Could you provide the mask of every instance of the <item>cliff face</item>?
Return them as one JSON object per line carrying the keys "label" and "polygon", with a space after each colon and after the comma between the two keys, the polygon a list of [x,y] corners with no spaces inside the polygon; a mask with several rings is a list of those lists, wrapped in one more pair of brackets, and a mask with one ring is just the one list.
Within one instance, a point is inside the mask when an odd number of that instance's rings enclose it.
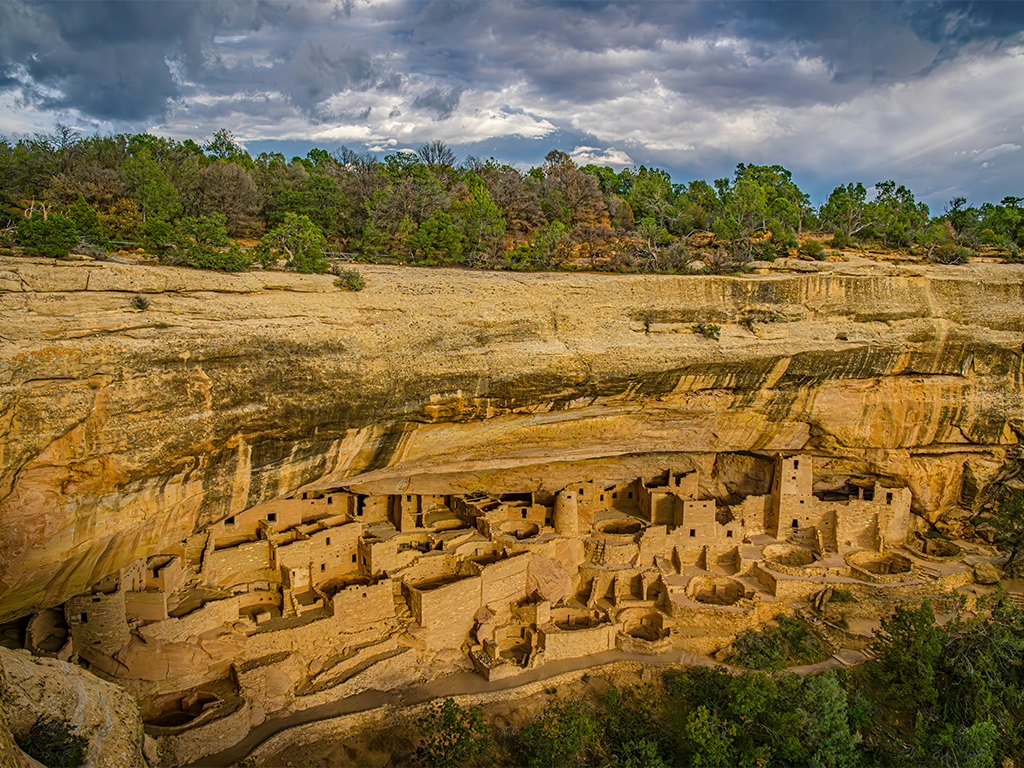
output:
{"label": "cliff face", "polygon": [[[870,264],[808,265],[817,272],[778,272],[741,278],[488,273],[362,266],[367,290],[349,294],[334,287],[332,277],[259,273],[231,276],[169,268],[6,259],[0,270],[0,621],[59,603],[136,558],[181,550],[181,541],[214,521],[307,484],[341,484],[383,492],[435,484],[534,488],[569,464],[627,455],[661,462],[666,454],[704,455],[809,451],[912,488],[915,512],[933,519],[976,500],[1023,434],[1024,269],[1015,266],[895,267]],[[721,325],[719,341],[692,331],[701,322]],[[149,310],[132,309],[136,292],[150,296]]]}

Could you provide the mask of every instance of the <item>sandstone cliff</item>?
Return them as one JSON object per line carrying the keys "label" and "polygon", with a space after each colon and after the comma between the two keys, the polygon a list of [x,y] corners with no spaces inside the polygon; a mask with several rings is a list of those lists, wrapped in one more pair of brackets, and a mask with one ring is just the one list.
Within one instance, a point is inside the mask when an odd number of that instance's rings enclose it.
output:
{"label": "sandstone cliff", "polygon": [[[360,293],[341,292],[330,277],[255,273],[234,276],[158,267],[5,259],[0,268],[0,621],[62,602],[135,558],[180,550],[182,540],[216,520],[304,485],[340,483],[383,492],[410,488],[427,493],[432,482],[533,487],[571,462],[590,462],[613,456],[807,451],[912,488],[916,512],[932,519],[975,502],[1023,435],[1024,268],[1006,265],[895,267],[870,264],[808,265],[812,273],[775,272],[747,277],[672,277],[497,273],[361,266],[368,287]],[[720,341],[692,332],[698,321],[722,325]],[[152,299],[147,311],[132,308],[136,292]]]}

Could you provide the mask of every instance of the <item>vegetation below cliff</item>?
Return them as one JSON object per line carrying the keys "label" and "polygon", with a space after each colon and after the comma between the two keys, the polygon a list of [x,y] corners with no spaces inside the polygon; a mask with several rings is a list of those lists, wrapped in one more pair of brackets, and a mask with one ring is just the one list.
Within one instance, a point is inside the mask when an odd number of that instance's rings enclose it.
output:
{"label": "vegetation below cliff", "polygon": [[[451,699],[432,703],[412,728],[393,722],[361,740],[392,751],[392,763],[438,767],[486,765],[715,766],[739,765],[894,766],[988,766],[1018,762],[1024,755],[1020,693],[1024,679],[1024,616],[1014,604],[998,597],[975,614],[958,614],[938,628],[930,606],[900,608],[884,622],[873,646],[877,659],[854,668],[840,668],[803,676],[790,673],[730,672],[722,668],[694,667],[669,670],[643,684],[616,684],[598,674],[564,692],[548,687],[542,710],[524,701],[525,718],[514,719],[517,704],[464,706]],[[328,754],[339,754],[338,741],[354,745],[358,741],[349,733],[293,748],[292,757],[334,765]]]}

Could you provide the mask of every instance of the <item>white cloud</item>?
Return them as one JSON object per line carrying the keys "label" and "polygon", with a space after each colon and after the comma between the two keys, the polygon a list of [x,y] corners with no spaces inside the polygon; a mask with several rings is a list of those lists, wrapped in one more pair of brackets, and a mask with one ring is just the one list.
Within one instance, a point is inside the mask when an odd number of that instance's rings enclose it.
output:
{"label": "white cloud", "polygon": [[598,165],[608,165],[618,170],[635,164],[633,160],[626,152],[613,148],[603,149],[587,146],[578,146],[569,153],[571,158],[579,165],[593,164]]}

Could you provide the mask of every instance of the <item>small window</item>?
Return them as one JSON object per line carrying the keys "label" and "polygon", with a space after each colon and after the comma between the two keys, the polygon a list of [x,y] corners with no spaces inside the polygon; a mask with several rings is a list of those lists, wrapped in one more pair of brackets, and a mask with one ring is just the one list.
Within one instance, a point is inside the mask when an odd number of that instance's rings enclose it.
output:
{"label": "small window", "polygon": [[600,496],[600,501],[602,501],[602,503],[605,499],[605,497],[602,493]]}
{"label": "small window", "polygon": [[226,525],[231,526],[235,525],[235,520],[234,516],[229,516],[231,517],[226,518],[224,522],[225,524]]}
{"label": "small window", "polygon": [[696,533],[695,529],[690,529],[689,532],[689,537],[694,538],[696,537]]}
{"label": "small window", "polygon": [[277,518],[277,517],[276,513],[268,513],[267,516],[267,521],[270,522],[276,522]]}
{"label": "small window", "polygon": [[308,499],[308,493],[303,491],[301,499],[304,500]]}
{"label": "small window", "polygon": [[733,536],[733,531],[731,530],[727,530],[726,533],[726,537],[728,538],[732,538]]}
{"label": "small window", "polygon": [[798,519],[793,519],[791,525],[791,527],[795,529],[799,528],[799,523]]}
{"label": "small window", "polygon": [[92,602],[97,603],[101,602],[101,598],[99,597],[92,597]]}
{"label": "small window", "polygon": [[805,504],[805,500],[801,499],[800,502],[800,504]]}
{"label": "small window", "polygon": [[320,572],[323,573],[324,573],[326,569],[326,565],[322,563],[320,565]]}
{"label": "small window", "polygon": [[887,505],[891,505],[893,500],[893,493],[891,492],[887,492],[886,495],[886,503]]}
{"label": "small window", "polygon": [[585,489],[581,488],[579,490],[579,495],[582,496],[584,495],[584,490]]}
{"label": "small window", "polygon": [[631,490],[628,494],[628,498],[631,499],[633,498],[633,493]]}
{"label": "small window", "polygon": [[799,469],[799,460],[794,460],[793,465],[794,470]]}
{"label": "small window", "polygon": [[327,504],[329,505],[333,504],[333,497],[329,496],[327,498]]}
{"label": "small window", "polygon": [[88,623],[88,613],[86,612],[81,612],[80,615],[80,622],[83,624]]}
{"label": "small window", "polygon": [[365,592],[362,593],[362,598],[367,598],[367,593]]}
{"label": "small window", "polygon": [[331,544],[331,539],[330,537],[326,537],[326,546],[330,546]]}
{"label": "small window", "polygon": [[525,509],[524,508],[521,512],[521,517],[524,519],[528,518],[527,517],[528,511]]}
{"label": "small window", "polygon": [[406,495],[406,500],[407,502],[411,502],[412,500],[412,496],[410,495]]}
{"label": "small window", "polygon": [[356,563],[357,561],[357,555],[355,554],[354,553],[351,557],[351,561],[352,563]]}
{"label": "small window", "polygon": [[613,500],[614,499],[617,499],[618,494],[616,493],[618,492],[614,492],[612,495]]}

